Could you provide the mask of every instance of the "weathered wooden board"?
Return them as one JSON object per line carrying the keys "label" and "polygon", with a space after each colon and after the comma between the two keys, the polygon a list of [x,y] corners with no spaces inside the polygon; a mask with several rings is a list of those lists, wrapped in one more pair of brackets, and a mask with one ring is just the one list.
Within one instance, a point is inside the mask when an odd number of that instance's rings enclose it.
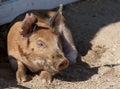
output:
{"label": "weathered wooden board", "polygon": [[64,5],[72,2],[79,1],[77,0],[2,0],[0,3],[0,25],[7,23],[11,21],[17,16],[20,14],[32,9],[43,9],[41,10],[46,9],[51,9],[59,6],[59,4],[63,4]]}

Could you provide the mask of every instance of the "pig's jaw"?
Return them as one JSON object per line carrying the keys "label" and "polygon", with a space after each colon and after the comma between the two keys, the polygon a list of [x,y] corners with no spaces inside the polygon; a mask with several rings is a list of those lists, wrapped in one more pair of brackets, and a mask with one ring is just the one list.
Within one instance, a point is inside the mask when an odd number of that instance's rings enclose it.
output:
{"label": "pig's jaw", "polygon": [[[27,66],[27,64],[28,64],[27,62],[26,64],[27,68],[28,67],[29,70],[33,72],[39,72],[40,70],[44,70],[47,71],[52,75],[53,75],[59,72],[60,71],[56,69],[53,62],[47,57],[42,55],[38,56],[35,57],[35,56],[28,54],[30,55],[26,55],[26,61],[29,62],[30,65],[30,63],[31,63],[30,67],[31,65],[30,69],[29,66]],[[35,68],[34,71],[31,67],[33,66]],[[25,58],[25,57],[24,56],[24,58]],[[37,70],[37,71],[36,71],[36,70]]]}

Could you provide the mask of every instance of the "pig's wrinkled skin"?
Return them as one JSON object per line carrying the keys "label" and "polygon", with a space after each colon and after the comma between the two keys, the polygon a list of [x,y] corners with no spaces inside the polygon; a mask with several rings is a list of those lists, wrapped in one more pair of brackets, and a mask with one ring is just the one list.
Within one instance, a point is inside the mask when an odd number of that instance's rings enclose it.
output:
{"label": "pig's wrinkled skin", "polygon": [[[40,72],[40,79],[44,82],[50,82],[53,75],[63,69],[67,68],[69,64],[73,64],[76,62],[77,52],[73,41],[72,36],[69,30],[65,25],[64,21],[64,17],[63,17],[61,8],[61,6],[57,12],[44,12],[44,19],[41,14],[42,13],[36,14],[37,13],[36,11],[32,11],[33,14],[26,14],[26,15],[22,21],[18,21],[14,23],[11,27],[7,37],[7,43],[9,60],[13,69],[16,71],[16,78],[18,82],[24,82],[29,80],[29,78],[27,74],[26,73],[27,70],[29,70],[34,73],[39,72]],[[45,16],[49,16],[47,17],[45,19]],[[48,17],[51,17],[49,20]]]}

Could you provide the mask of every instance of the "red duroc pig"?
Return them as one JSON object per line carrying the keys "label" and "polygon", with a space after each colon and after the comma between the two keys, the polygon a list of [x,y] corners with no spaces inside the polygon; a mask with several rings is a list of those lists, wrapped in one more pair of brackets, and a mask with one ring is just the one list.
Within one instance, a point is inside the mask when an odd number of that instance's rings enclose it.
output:
{"label": "red duroc pig", "polygon": [[[42,15],[35,14],[34,11],[32,13],[28,14],[28,12],[22,21],[18,21],[13,24],[10,29],[7,38],[7,44],[9,60],[12,67],[16,72],[16,78],[18,82],[24,82],[28,80],[29,80],[29,78],[26,72],[28,70],[34,73],[40,72],[40,79],[45,82],[50,82],[53,75],[64,69],[68,67],[69,63],[72,64],[76,63],[77,51],[73,41],[72,36],[69,30],[65,24],[63,15],[62,14],[62,5],[57,12],[53,12],[47,11],[49,12],[44,12],[44,17],[46,16],[46,18],[50,16],[49,20],[44,18],[44,19],[42,19],[43,17]],[[50,13],[55,14],[51,16],[50,15]]]}

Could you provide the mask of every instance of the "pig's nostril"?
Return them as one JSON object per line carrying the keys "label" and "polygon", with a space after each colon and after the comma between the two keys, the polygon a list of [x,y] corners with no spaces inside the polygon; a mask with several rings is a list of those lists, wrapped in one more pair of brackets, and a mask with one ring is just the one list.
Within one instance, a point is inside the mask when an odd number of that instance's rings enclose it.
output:
{"label": "pig's nostril", "polygon": [[65,60],[61,62],[58,66],[58,70],[61,70],[67,68],[69,64],[68,60]]}

